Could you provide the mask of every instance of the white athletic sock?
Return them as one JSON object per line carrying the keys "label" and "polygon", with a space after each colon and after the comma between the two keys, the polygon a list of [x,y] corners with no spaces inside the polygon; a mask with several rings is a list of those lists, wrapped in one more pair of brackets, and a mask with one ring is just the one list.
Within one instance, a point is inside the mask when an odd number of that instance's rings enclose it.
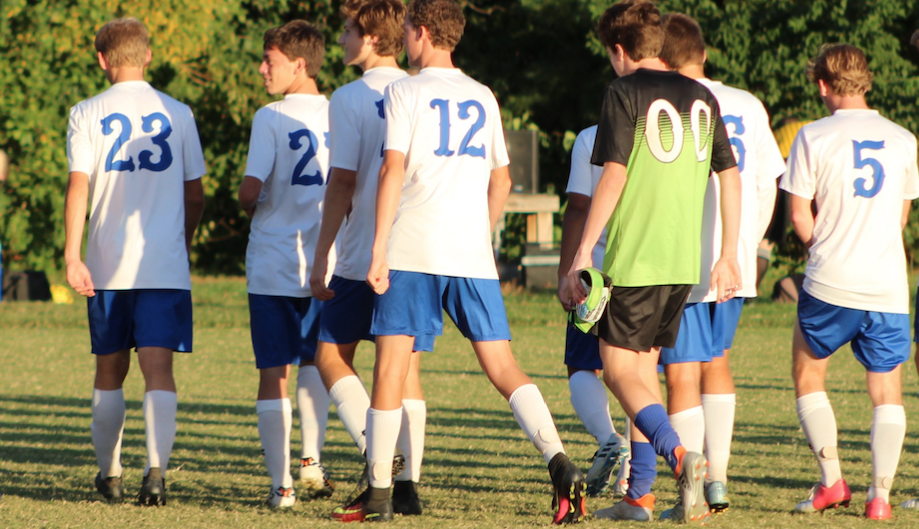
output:
{"label": "white athletic sock", "polygon": [[873,420],[871,430],[871,445],[873,468],[873,482],[868,491],[867,498],[869,502],[876,497],[880,497],[889,503],[889,495],[901,453],[906,429],[906,419],[904,407],[900,405],[881,405],[874,408]]}
{"label": "white athletic sock", "polygon": [[367,415],[370,404],[370,400],[366,390],[360,378],[354,375],[350,375],[342,378],[333,384],[329,391],[330,400],[335,404],[338,415],[345,428],[357,446],[361,454],[365,454],[366,446],[366,439],[365,435]]}
{"label": "white athletic sock", "polygon": [[803,430],[811,448],[817,459],[821,472],[821,482],[829,488],[842,478],[837,447],[837,427],[833,410],[825,392],[814,392],[798,398],[796,404],[799,419]]}
{"label": "white athletic sock", "polygon": [[324,443],[327,428],[330,399],[315,364],[298,367],[297,388],[297,400],[300,422],[302,444],[301,459],[312,457],[318,464]]}
{"label": "white athletic sock", "polygon": [[401,407],[394,410],[377,410],[369,407],[367,414],[367,459],[370,470],[370,485],[375,488],[389,488],[392,484],[392,466],[394,454],[402,423],[403,411]]}
{"label": "white athletic sock", "polygon": [[569,379],[570,401],[577,415],[588,431],[597,441],[598,445],[602,447],[615,431],[610,415],[608,395],[606,386],[596,375],[593,371],[582,371],[574,372]]}
{"label": "white athletic sock", "polygon": [[705,455],[709,463],[708,476],[707,481],[718,481],[727,484],[727,469],[731,451],[736,404],[736,394],[703,394],[701,397],[705,420]]}
{"label": "white athletic sock", "polygon": [[102,479],[109,477],[122,477],[123,468],[120,461],[126,408],[122,389],[112,390],[105,390],[93,389],[91,435]]}
{"label": "white athletic sock", "polygon": [[406,458],[405,470],[396,477],[396,481],[408,481],[419,482],[424,448],[426,416],[426,404],[424,400],[412,399],[402,399],[403,408],[402,423],[397,443],[398,447]]}
{"label": "white athletic sock", "polygon": [[146,475],[150,468],[160,468],[163,475],[165,475],[176,435],[177,393],[163,390],[153,390],[145,393],[143,403],[143,409],[145,421],[147,456],[147,462],[144,474]]}
{"label": "white athletic sock", "polygon": [[705,435],[705,418],[702,406],[698,406],[669,415],[669,420],[673,429],[677,432],[680,441],[687,451],[692,452],[701,453],[703,450]]}
{"label": "white athletic sock", "polygon": [[509,398],[509,404],[518,423],[532,443],[544,456],[546,463],[549,463],[556,454],[565,452],[550,412],[537,386],[533,384],[525,384],[516,389]]}
{"label": "white athletic sock", "polygon": [[272,480],[272,490],[279,487],[290,488],[294,485],[290,471],[290,437],[292,425],[292,408],[290,398],[260,400],[256,401],[256,410],[258,418],[258,428],[263,452],[268,473]]}

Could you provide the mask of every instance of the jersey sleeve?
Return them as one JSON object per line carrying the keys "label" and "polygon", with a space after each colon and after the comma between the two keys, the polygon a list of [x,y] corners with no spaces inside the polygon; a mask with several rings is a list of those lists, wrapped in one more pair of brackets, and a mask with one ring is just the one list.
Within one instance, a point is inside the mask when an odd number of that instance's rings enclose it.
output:
{"label": "jersey sleeve", "polygon": [[411,97],[398,81],[387,86],[384,93],[384,111],[386,123],[386,137],[384,149],[397,151],[407,154],[411,140],[412,131],[411,106]]}
{"label": "jersey sleeve", "polygon": [[769,117],[761,102],[756,100],[758,104],[755,112],[756,118],[755,144],[757,163],[756,181],[759,212],[757,228],[761,239],[767,231],[775,210],[777,190],[777,179],[786,171],[786,165],[769,124]]}
{"label": "jersey sleeve", "polygon": [[591,197],[593,193],[592,170],[591,157],[593,145],[588,143],[589,132],[589,128],[579,132],[572,149],[570,173],[566,190],[568,194],[575,193]]}
{"label": "jersey sleeve", "polygon": [[490,155],[490,167],[492,170],[509,165],[510,162],[507,148],[505,135],[499,107],[492,94],[493,105],[491,105],[492,111],[490,118],[492,129],[492,143]]}
{"label": "jersey sleeve", "polygon": [[636,125],[636,117],[631,110],[633,106],[629,104],[626,94],[618,83],[614,82],[608,87],[602,103],[596,138],[591,159],[591,164],[601,166],[608,162],[615,162],[627,166],[634,145]]}
{"label": "jersey sleeve", "polygon": [[273,171],[277,148],[277,141],[275,132],[271,125],[271,116],[275,112],[266,107],[257,111],[253,119],[245,175],[255,177],[264,183]]}
{"label": "jersey sleeve", "polygon": [[90,139],[91,132],[88,128],[83,111],[78,104],[71,109],[68,123],[67,146],[67,153],[69,169],[70,172],[81,172],[91,176],[94,171],[95,164],[94,155]]}
{"label": "jersey sleeve", "polygon": [[713,145],[711,163],[711,167],[714,172],[719,173],[723,171],[737,166],[737,162],[721,115],[720,107],[714,97],[715,96],[711,96],[712,115],[714,116]]}
{"label": "jersey sleeve", "polygon": [[361,132],[355,107],[353,103],[339,90],[332,95],[329,107],[329,121],[330,127],[329,132],[330,166],[351,171],[358,171],[361,149],[357,148],[361,142]]}
{"label": "jersey sleeve", "polygon": [[788,160],[788,169],[782,178],[779,187],[789,193],[808,199],[813,199],[816,192],[816,180],[810,164],[807,142],[803,127],[796,136],[791,148]]}
{"label": "jersey sleeve", "polygon": [[183,153],[184,175],[184,181],[192,181],[201,178],[206,172],[206,166],[198,131],[193,113],[188,107],[182,149]]}
{"label": "jersey sleeve", "polygon": [[[907,172],[905,181],[904,200],[911,200],[919,198],[919,168],[917,168],[917,156],[910,156],[907,168]],[[917,142],[915,137],[910,134],[911,138],[910,144],[912,148],[911,152],[919,154],[917,151]]]}

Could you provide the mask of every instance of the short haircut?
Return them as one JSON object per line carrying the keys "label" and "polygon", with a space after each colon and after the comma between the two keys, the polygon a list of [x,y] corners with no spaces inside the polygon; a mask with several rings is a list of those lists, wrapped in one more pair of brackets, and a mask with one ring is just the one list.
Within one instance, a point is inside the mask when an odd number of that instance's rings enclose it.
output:
{"label": "short haircut", "polygon": [[811,82],[824,81],[837,95],[846,96],[863,95],[871,89],[873,76],[868,67],[867,60],[863,52],[857,47],[847,44],[832,44],[821,47],[817,57],[809,61],[806,71],[808,78]]}
{"label": "short haircut", "polygon": [[412,0],[408,6],[408,16],[412,25],[416,28],[427,27],[432,45],[437,48],[453,51],[463,35],[465,24],[465,19],[460,6],[455,0]]}
{"label": "short haircut", "polygon": [[402,52],[404,44],[404,29],[403,25],[407,9],[401,0],[370,0],[363,3],[356,13],[350,16],[361,36],[366,35],[377,37],[378,41],[375,47],[375,52],[381,56],[395,56]]}
{"label": "short haircut", "polygon": [[108,22],[97,32],[94,43],[96,51],[102,54],[110,67],[144,67],[146,62],[146,56],[149,49],[149,34],[143,23],[136,19],[127,17],[115,19]]}
{"label": "short haircut", "polygon": [[366,0],[343,0],[340,7],[340,13],[343,18],[353,18],[364,4],[365,4]]}
{"label": "short haircut", "polygon": [[672,13],[661,16],[661,22],[664,35],[664,40],[660,55],[660,59],[673,69],[678,69],[688,65],[704,65],[706,47],[703,35],[699,24],[692,18],[686,15],[678,13]]}
{"label": "short haircut", "polygon": [[919,49],[919,29],[917,29],[912,35],[910,39],[910,45],[915,46]]}
{"label": "short haircut", "polygon": [[302,57],[306,62],[307,66],[307,73],[310,78],[316,78],[324,61],[325,47],[325,39],[319,28],[303,20],[293,20],[281,26],[266,30],[264,37],[264,50],[276,48],[292,61]]}
{"label": "short haircut", "polygon": [[628,56],[636,62],[646,58],[654,58],[659,57],[664,40],[664,36],[661,26],[660,13],[654,4],[646,0],[622,0],[606,10],[601,17],[597,29],[601,41],[604,47],[614,51],[616,45],[620,45]]}

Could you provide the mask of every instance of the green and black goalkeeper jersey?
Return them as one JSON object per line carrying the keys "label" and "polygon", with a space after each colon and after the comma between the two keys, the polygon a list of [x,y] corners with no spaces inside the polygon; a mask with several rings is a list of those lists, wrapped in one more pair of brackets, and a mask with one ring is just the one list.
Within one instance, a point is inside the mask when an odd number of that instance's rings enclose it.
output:
{"label": "green and black goalkeeper jersey", "polygon": [[605,93],[591,162],[597,166],[613,161],[626,166],[628,179],[607,228],[607,248],[603,266],[615,285],[627,287],[680,284],[697,284],[700,279],[702,214],[705,191],[711,171],[719,172],[734,167],[736,163],[715,97],[700,83],[675,72],[641,69],[612,82]]}

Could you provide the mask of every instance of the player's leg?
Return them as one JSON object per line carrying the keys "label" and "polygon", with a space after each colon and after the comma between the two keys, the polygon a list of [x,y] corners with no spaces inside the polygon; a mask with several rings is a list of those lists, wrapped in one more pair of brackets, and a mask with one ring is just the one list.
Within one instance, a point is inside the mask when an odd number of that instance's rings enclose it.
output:
{"label": "player's leg", "polygon": [[[396,446],[405,456],[405,467],[401,473],[395,477],[392,496],[394,514],[421,515],[422,511],[417,489],[419,483],[424,450],[426,415],[426,405],[420,379],[420,366],[422,351],[433,350],[433,336],[416,338],[408,373],[403,389],[402,407],[403,411],[401,428]],[[419,340],[431,343],[423,345],[419,344]]]}
{"label": "player's leg", "polygon": [[327,428],[330,397],[314,361],[316,356],[321,313],[324,303],[312,298],[302,298],[298,312],[300,320],[301,349],[299,359],[296,396],[300,421],[302,445],[299,472],[299,479],[302,492],[311,498],[332,496],[334,488],[321,461],[321,455]]}

